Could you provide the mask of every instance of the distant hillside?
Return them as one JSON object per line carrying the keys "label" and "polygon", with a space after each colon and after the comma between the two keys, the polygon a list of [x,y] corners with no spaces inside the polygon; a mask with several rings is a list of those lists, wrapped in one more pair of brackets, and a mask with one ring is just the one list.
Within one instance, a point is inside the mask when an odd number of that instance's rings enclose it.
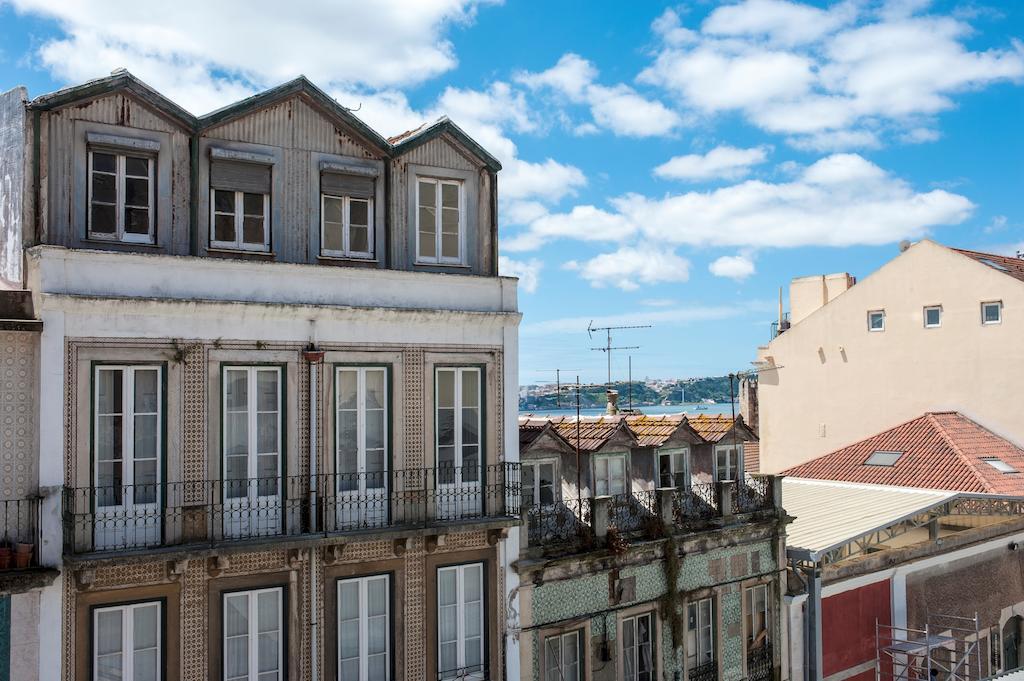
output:
{"label": "distant hillside", "polygon": [[[709,399],[719,403],[728,403],[730,399],[730,389],[728,376],[675,381],[656,390],[640,382],[632,382],[632,405],[637,406],[651,406],[680,403],[680,387],[684,389],[686,403],[699,402]],[[519,410],[530,411],[539,411],[557,408],[558,401],[553,390],[551,394],[529,396],[519,400]],[[587,387],[580,391],[581,408],[600,408],[606,405],[605,387]],[[612,385],[620,394],[620,406],[627,406],[630,385],[626,381]],[[575,405],[575,392],[563,390],[560,402],[564,409]]]}

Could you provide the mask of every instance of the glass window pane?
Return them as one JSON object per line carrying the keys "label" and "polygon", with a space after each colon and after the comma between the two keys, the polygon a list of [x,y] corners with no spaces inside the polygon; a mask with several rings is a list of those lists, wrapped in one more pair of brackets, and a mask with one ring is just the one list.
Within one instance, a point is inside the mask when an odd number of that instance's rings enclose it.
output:
{"label": "glass window pane", "polygon": [[357,619],[359,615],[359,585],[358,581],[352,580],[350,581],[342,581],[339,585],[339,593],[340,605],[339,607],[340,615],[343,620],[353,619]]}
{"label": "glass window pane", "polygon": [[367,586],[368,613],[370,616],[383,615],[387,612],[387,580],[384,578],[376,578],[368,581]]}
{"label": "glass window pane", "polygon": [[126,208],[124,226],[125,232],[131,234],[148,234],[150,230],[149,215],[149,210],[144,208]]}
{"label": "glass window pane", "polygon": [[469,444],[475,445],[479,443],[479,410],[475,408],[464,408],[462,411],[462,443]]}
{"label": "glass window pane", "polygon": [[350,250],[354,253],[366,253],[370,251],[368,233],[368,229],[364,226],[352,226],[350,229]]}
{"label": "glass window pane", "polygon": [[277,671],[278,667],[280,646],[279,639],[279,635],[277,631],[273,631],[259,634],[257,643],[258,647],[257,653],[258,659],[258,671],[261,672]]}
{"label": "glass window pane", "polygon": [[235,198],[234,192],[219,190],[214,190],[214,208],[216,212],[232,214],[235,212],[235,208],[234,204]]}
{"label": "glass window pane", "polygon": [[98,461],[120,460],[122,456],[122,442],[123,432],[121,415],[98,417],[96,440],[96,457]]}
{"label": "glass window pane", "polygon": [[90,228],[92,232],[103,234],[112,234],[116,232],[116,207],[112,205],[93,204],[90,209],[91,213]]}
{"label": "glass window pane", "polygon": [[279,630],[279,602],[280,592],[275,590],[258,594],[257,609],[258,607],[258,631],[263,632]]}
{"label": "glass window pane", "polygon": [[262,454],[274,454],[279,451],[278,418],[278,413],[259,413],[257,416],[257,453]]}
{"label": "glass window pane", "polygon": [[93,152],[92,155],[92,170],[112,173],[116,172],[116,156],[112,154]]}
{"label": "glass window pane", "polygon": [[459,185],[455,184],[447,183],[442,185],[442,207],[446,209],[459,209]]}
{"label": "glass window pane", "polygon": [[366,398],[366,407],[369,409],[382,408],[385,404],[385,370],[381,369],[367,370],[365,374]]}
{"label": "glass window pane", "polygon": [[368,681],[387,681],[388,676],[387,655],[384,653],[374,655],[370,655],[368,662],[367,677]]}
{"label": "glass window pane", "polygon": [[125,204],[131,206],[148,207],[149,203],[149,179],[135,178],[129,177],[125,179]]}
{"label": "glass window pane", "polygon": [[133,615],[134,631],[133,629],[134,645],[135,650],[157,646],[158,630],[159,608],[156,604],[133,608]]}
{"label": "glass window pane", "polygon": [[481,565],[472,565],[464,568],[464,594],[467,601],[482,600],[482,585],[483,573]]}
{"label": "glass window pane", "polygon": [[133,668],[133,675],[130,681],[157,681],[158,677],[158,665],[159,653],[157,648],[151,648],[146,650],[138,650],[134,653]]}
{"label": "glass window pane", "polygon": [[339,412],[338,421],[339,434],[338,439],[339,467],[342,474],[357,474],[357,455],[358,449],[357,426],[357,412],[349,410]]}
{"label": "glass window pane", "polygon": [[116,203],[116,175],[94,172],[92,175],[92,193],[91,200],[95,202],[99,202],[111,204]]}
{"label": "glass window pane", "polygon": [[236,237],[235,224],[235,220],[233,215],[226,215],[216,214],[214,224],[214,234],[213,238],[215,241],[233,243]]}
{"label": "glass window pane", "polygon": [[418,184],[419,192],[419,206],[424,207],[424,206],[429,207],[432,209],[436,206],[436,185],[433,181],[420,180]]}
{"label": "glass window pane", "polygon": [[380,616],[376,617],[370,617],[368,621],[368,651],[372,653],[377,653],[385,651],[387,646],[387,623],[385,617]]}
{"label": "glass window pane", "polygon": [[385,427],[383,410],[370,410],[365,413],[366,424],[365,427],[365,447],[368,449],[379,449],[384,447]]}
{"label": "glass window pane", "polygon": [[446,208],[442,209],[442,233],[445,235],[457,235],[459,231],[459,214],[458,210]]}
{"label": "glass window pane", "polygon": [[462,372],[462,405],[465,407],[475,407],[480,405],[479,397],[480,372],[473,370],[467,370]]}
{"label": "glass window pane", "polygon": [[362,200],[350,199],[350,225],[361,225],[365,226],[369,224],[368,202]]}
{"label": "glass window pane", "polygon": [[257,373],[257,409],[260,411],[277,411],[279,402],[279,374],[277,370],[259,370]]}
{"label": "glass window pane", "polygon": [[553,636],[545,639],[545,667],[548,674],[548,678],[559,679],[559,675],[561,671],[559,637]]}
{"label": "glass window pane", "polygon": [[438,408],[449,408],[455,406],[455,389],[454,385],[455,375],[455,371],[451,370],[437,370],[437,379],[438,385],[437,392]]}
{"label": "glass window pane", "polygon": [[111,655],[97,656],[96,664],[97,674],[97,681],[123,681],[122,666],[122,656],[119,652]]}
{"label": "glass window pane", "polygon": [[346,409],[357,409],[357,396],[358,374],[356,370],[339,370],[337,383],[338,389],[338,398],[339,408]]}
{"label": "glass window pane", "polygon": [[437,415],[437,429],[438,427],[437,441],[439,446],[449,446],[454,444],[455,432],[455,411],[452,409],[439,409]]}
{"label": "glass window pane", "polygon": [[340,626],[340,637],[341,651],[340,653],[343,658],[358,658],[359,654],[359,622],[357,618],[352,620],[344,620]]}
{"label": "glass window pane", "polygon": [[225,452],[228,457],[237,456],[243,456],[247,454],[249,449],[248,436],[248,414],[244,412],[230,412],[226,414],[225,429]]}
{"label": "glass window pane", "polygon": [[157,411],[158,397],[158,371],[154,369],[140,370],[134,371],[134,408],[136,413],[153,413]]}
{"label": "glass window pane", "polygon": [[256,245],[261,245],[265,243],[264,225],[264,221],[263,217],[255,217],[245,216],[243,219],[243,242],[247,244]]}
{"label": "glass window pane", "polygon": [[248,633],[248,608],[249,598],[247,594],[239,594],[225,596],[225,631],[228,636],[240,635]]}
{"label": "glass window pane", "polygon": [[261,194],[247,193],[243,193],[243,214],[247,216],[257,216],[262,218],[264,214],[265,199],[265,195]]}
{"label": "glass window pane", "polygon": [[157,489],[157,462],[154,458],[148,460],[136,461],[134,465],[134,502],[137,504],[147,504],[156,502]]}
{"label": "glass window pane", "polygon": [[459,241],[457,235],[449,234],[442,234],[442,247],[441,256],[447,258],[459,258]]}
{"label": "glass window pane", "polygon": [[97,400],[98,414],[113,414],[122,412],[122,400],[123,370],[101,369],[98,372],[98,396]]}
{"label": "glass window pane", "polygon": [[154,413],[134,417],[134,455],[136,459],[144,459],[155,458],[157,454],[158,418]]}
{"label": "glass window pane", "polygon": [[[419,233],[419,253],[420,257],[425,258],[432,259],[437,257],[435,237],[433,231],[426,231],[421,229]],[[421,209],[421,219],[422,221],[422,211],[425,209]]]}
{"label": "glass window pane", "polygon": [[456,570],[453,568],[439,570],[438,583],[438,593],[439,605],[443,606],[456,604]]}
{"label": "glass window pane", "polygon": [[148,177],[149,171],[149,159],[141,157],[126,156],[126,175]]}
{"label": "glass window pane", "polygon": [[322,248],[325,251],[338,252],[343,252],[343,234],[342,236],[343,227],[342,223],[329,222],[325,222],[323,229],[323,239]]}
{"label": "glass window pane", "polygon": [[105,655],[122,651],[122,610],[117,609],[98,612],[96,618],[97,633],[96,640],[96,651],[98,655]]}
{"label": "glass window pane", "polygon": [[240,678],[246,678],[248,673],[248,636],[239,636],[230,638],[225,641],[225,665],[229,679]]}

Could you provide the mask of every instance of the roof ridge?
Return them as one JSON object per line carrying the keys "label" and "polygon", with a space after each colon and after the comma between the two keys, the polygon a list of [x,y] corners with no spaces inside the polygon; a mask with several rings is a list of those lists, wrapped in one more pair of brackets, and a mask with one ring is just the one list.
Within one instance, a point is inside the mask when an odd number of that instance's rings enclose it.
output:
{"label": "roof ridge", "polygon": [[[971,457],[965,453],[935,416],[935,413],[927,413],[926,416],[943,439],[951,448],[962,464],[966,466],[974,478],[977,483],[981,485],[982,489],[990,493],[996,493],[996,492],[976,467]],[[955,412],[962,418],[972,421],[958,412]]]}

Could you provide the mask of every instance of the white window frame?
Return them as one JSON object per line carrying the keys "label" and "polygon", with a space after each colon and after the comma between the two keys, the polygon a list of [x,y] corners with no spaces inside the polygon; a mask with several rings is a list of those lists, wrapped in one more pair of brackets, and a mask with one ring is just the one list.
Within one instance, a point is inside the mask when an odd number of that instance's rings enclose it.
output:
{"label": "white window frame", "polygon": [[[477,413],[478,455],[478,467],[481,473],[485,466],[483,422],[484,396],[485,384],[483,380],[483,370],[478,367],[438,366],[435,370],[434,413],[435,423],[439,423],[439,413],[440,407],[439,398],[440,382],[437,376],[443,372],[452,372],[454,384],[454,399],[453,403],[454,415],[454,454],[453,465],[456,469],[461,471],[465,465],[463,458],[463,413],[465,406],[463,400],[463,376],[467,373],[475,374],[478,387],[478,393],[476,409]],[[434,441],[435,464],[439,464],[439,450],[441,446],[439,442],[440,428],[435,426]],[[480,482],[479,477],[475,483]]]}
{"label": "white window frame", "polygon": [[[438,677],[446,679],[451,678],[484,679],[483,672],[489,665],[487,654],[487,599],[485,565],[481,562],[440,567],[437,570],[437,655]],[[480,633],[480,651],[481,669],[477,671],[470,671],[461,676],[441,676],[443,673],[466,669],[466,635],[465,626],[466,618],[465,607],[467,603],[465,596],[465,573],[472,568],[478,568],[480,572]],[[442,629],[441,618],[440,590],[441,574],[448,571],[454,571],[456,576],[456,615],[457,619],[456,634],[456,659],[458,665],[455,670],[441,670],[440,666],[442,657],[441,650],[442,641],[440,633]]]}
{"label": "white window frame", "polygon": [[[937,328],[941,327],[942,313],[942,305],[933,305],[923,307],[923,320],[924,328]],[[938,314],[938,321],[931,325],[928,320],[928,313],[935,310]]]}
{"label": "white window frame", "polygon": [[[423,264],[447,264],[460,265],[465,264],[466,238],[465,193],[463,180],[457,180],[424,176],[416,176],[415,203],[415,221],[416,243],[415,262]],[[457,258],[443,257],[442,252],[442,192],[441,188],[445,185],[452,185],[458,187],[459,205],[458,241],[459,251]],[[435,185],[435,257],[431,258],[422,256],[420,248],[420,182],[427,182]]]}
{"label": "white window frame", "polygon": [[[676,488],[675,481],[677,476],[682,475],[683,479],[683,488],[689,488],[690,450],[688,446],[679,447],[659,448],[658,450],[657,469],[658,483],[661,487],[661,464],[662,458],[667,458],[669,462],[670,475],[673,483],[672,488]],[[683,464],[682,466],[683,470],[677,470],[677,464],[676,457],[682,455]]]}
{"label": "white window frame", "polygon": [[[124,151],[89,148],[88,152],[87,191],[87,206],[86,211],[87,235],[89,239],[136,244],[155,244],[154,195],[155,191],[154,172],[154,158],[148,154]],[[102,205],[114,205],[116,216],[114,234],[94,232],[92,228],[93,164],[94,152],[115,157],[115,205],[104,202],[96,202]],[[146,160],[148,168],[148,202],[147,211],[149,224],[147,234],[134,234],[125,232],[126,184],[126,177],[141,179],[141,176],[126,174],[126,158],[129,156]],[[144,208],[132,204],[132,208]],[[97,171],[109,175],[106,171]]]}
{"label": "white window frame", "polygon": [[[278,681],[283,681],[285,672],[284,609],[283,587],[272,587],[270,588],[224,592],[221,599],[222,617],[221,650],[223,679],[245,678],[249,681],[256,681],[268,672],[258,673],[259,633],[269,633],[269,631],[259,632],[258,598],[260,594],[276,592],[278,618],[276,631],[278,636],[277,664],[278,662],[277,677]],[[247,620],[248,627],[246,635],[248,646],[248,677],[229,677],[227,666],[228,662],[227,649],[227,600],[232,597],[238,597],[247,596],[248,613]]]}
{"label": "white window frame", "polygon": [[[997,325],[1002,323],[1002,301],[986,301],[981,303],[981,319],[982,325]],[[998,318],[995,320],[987,321],[985,312],[987,307],[995,306],[998,312]]]}
{"label": "white window frame", "polygon": [[[739,481],[743,479],[744,471],[744,461],[743,444],[738,442],[734,444],[731,443],[714,445],[713,456],[713,477],[715,481],[734,480]],[[726,470],[735,469],[735,474],[731,477],[722,477],[719,464],[719,451],[727,452]],[[731,460],[732,455],[728,451],[735,450],[735,461]]]}
{"label": "white window frame", "polygon": [[[715,603],[713,597],[707,597],[687,603],[686,645],[686,655],[685,666],[688,671],[717,659],[715,628]],[[703,632],[708,632],[708,650],[703,650],[702,637]],[[690,627],[690,609],[694,610],[695,627]],[[689,635],[693,631],[693,650],[691,650]]]}
{"label": "white window frame", "polygon": [[[593,456],[593,470],[594,492],[595,496],[612,496],[629,493],[631,489],[631,477],[630,472],[629,459],[626,453],[607,453]],[[623,490],[615,492],[611,491],[610,460],[620,458],[623,462]],[[602,479],[599,473],[599,464],[604,463],[605,475],[603,479],[605,488],[605,494],[601,494],[598,490],[599,483]]]}
{"label": "white window frame", "polygon": [[[521,463],[522,468],[530,467],[534,468],[533,481],[533,498],[536,505],[541,505],[540,498],[540,479],[537,470],[540,466],[550,465],[552,468],[552,503],[556,503],[560,500],[561,483],[559,475],[558,460],[551,458],[537,459],[523,460]],[[525,488],[526,480],[525,475],[521,474],[521,478]]]}
{"label": "white window frame", "polygon": [[[320,234],[321,254],[330,257],[348,258],[368,260],[375,258],[374,219],[374,202],[372,198],[353,197],[326,193],[321,193],[321,209]],[[326,204],[327,200],[339,200],[343,202],[342,213],[342,250],[333,250],[325,248],[326,214]],[[351,249],[351,205],[353,201],[367,202],[367,251],[356,251]]]}
{"label": "white window frame", "polygon": [[[651,665],[650,676],[651,681],[658,679],[658,670],[659,666],[657,657],[658,647],[658,640],[657,617],[655,611],[649,611],[625,617],[620,621],[621,629],[618,633],[621,641],[622,668],[624,681],[639,681],[639,663],[642,647],[638,640],[639,628],[637,621],[646,617],[650,621],[649,632],[649,640],[646,645],[650,645],[650,661]],[[629,676],[626,667],[626,640],[625,631],[627,626],[633,626],[634,671],[633,675]]]}
{"label": "white window frame", "polygon": [[[256,252],[270,252],[270,195],[265,193],[260,194],[256,192],[234,191],[234,205],[235,241],[221,241],[215,240],[215,223],[217,215],[230,215],[226,213],[219,213],[216,209],[215,193],[220,192],[231,193],[231,190],[218,189],[211,187],[209,191],[210,216],[209,221],[209,238],[210,248]],[[258,195],[263,197],[263,244],[250,244],[243,241],[244,216],[244,194]]]}
{"label": "white window frame", "polygon": [[[868,310],[867,317],[868,332],[881,332],[885,331],[885,322],[886,315],[884,309]],[[875,315],[880,315],[881,323],[881,327],[875,328],[872,324],[872,317]]]}
{"label": "white window frame", "polygon": [[[227,375],[232,372],[246,372],[247,390],[247,403],[246,410],[248,427],[247,458],[247,481],[251,482],[259,478],[258,457],[270,454],[258,452],[258,420],[259,410],[257,385],[259,372],[275,372],[277,376],[277,436],[276,453],[277,461],[276,476],[278,480],[276,496],[281,497],[283,481],[282,476],[285,454],[283,444],[283,430],[286,405],[282,393],[284,374],[281,366],[267,365],[224,365],[222,371],[221,399],[222,403],[221,425],[222,461],[222,480],[227,481],[228,437],[227,419],[228,409],[227,391],[228,387]],[[247,484],[246,488],[252,488],[252,484]]]}
{"label": "white window frame", "polygon": [[[119,508],[134,504],[135,488],[134,474],[135,470],[135,415],[153,415],[153,411],[136,413],[134,401],[136,373],[140,371],[156,371],[157,381],[157,400],[155,444],[156,480],[156,504],[159,508],[161,497],[163,450],[163,367],[159,365],[127,365],[98,364],[94,368],[92,411],[92,428],[97,438],[100,431],[99,425],[101,416],[110,416],[116,413],[101,414],[99,405],[100,375],[104,372],[121,371],[122,400],[121,409],[121,458],[105,460],[109,462],[118,461],[121,466],[121,503],[99,508]],[[93,473],[93,484],[98,490],[107,486],[100,483],[98,442],[94,441],[92,449]],[[130,505],[124,496],[127,491],[132,498]]]}
{"label": "white window frame", "polygon": [[[544,681],[582,681],[585,670],[585,648],[583,644],[585,633],[584,629],[576,629],[569,631],[544,637],[542,663],[544,670]],[[565,664],[565,652],[568,646],[574,647],[577,655],[575,672]],[[557,668],[553,669],[549,664],[548,651],[555,651]],[[550,648],[552,642],[556,642],[556,648]]]}
{"label": "white window frame", "polygon": [[356,374],[357,471],[353,471],[361,475],[366,474],[367,451],[366,420],[366,380],[367,372],[381,372],[383,376],[383,432],[382,436],[384,469],[381,473],[386,483],[389,471],[389,453],[390,449],[389,434],[390,415],[389,404],[390,400],[389,387],[389,366],[358,366],[342,365],[335,368],[335,393],[336,397],[335,412],[335,441],[334,458],[336,469],[341,474],[341,442],[342,430],[340,426],[340,414],[344,411],[352,411],[341,407],[341,375],[347,372]]}
{"label": "white window frame", "polygon": [[134,663],[136,650],[134,646],[134,614],[136,610],[152,607],[156,607],[156,664],[157,678],[162,678],[163,670],[163,614],[161,601],[149,601],[137,603],[94,608],[92,622],[92,672],[94,680],[99,678],[99,617],[102,612],[121,612],[121,681],[134,681],[135,677]]}
{"label": "white window frame", "polygon": [[350,681],[368,681],[369,671],[369,652],[368,647],[369,635],[368,589],[371,582],[383,581],[385,586],[385,624],[386,634],[385,659],[386,679],[390,680],[392,676],[392,655],[391,646],[392,626],[391,603],[392,594],[390,576],[385,574],[339,579],[337,583],[337,656],[337,667],[339,680],[341,678],[342,660],[342,646],[341,642],[342,630],[342,587],[347,584],[356,584],[359,590],[359,661],[360,669],[358,678]]}
{"label": "white window frame", "polygon": [[[755,615],[760,613],[764,618],[765,644],[771,644],[771,606],[768,584],[761,583],[745,588],[743,594],[743,607],[745,646],[747,652],[753,650]],[[754,612],[754,598],[759,593],[763,594],[763,608]]]}

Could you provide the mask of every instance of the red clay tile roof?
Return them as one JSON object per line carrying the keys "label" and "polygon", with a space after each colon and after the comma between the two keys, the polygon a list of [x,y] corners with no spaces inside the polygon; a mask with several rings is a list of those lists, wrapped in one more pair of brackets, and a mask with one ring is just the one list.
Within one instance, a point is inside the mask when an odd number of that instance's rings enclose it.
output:
{"label": "red clay tile roof", "polygon": [[626,417],[627,425],[641,447],[654,447],[661,446],[676,432],[686,419],[684,414],[655,416],[641,415],[631,415]]}
{"label": "red clay tile roof", "polygon": [[743,449],[744,470],[748,473],[760,473],[759,460],[759,442],[744,442]]}
{"label": "red clay tile roof", "polygon": [[[931,412],[869,438],[785,471],[786,476],[896,486],[1024,496],[1024,450],[957,412]],[[875,451],[903,452],[893,466],[865,466],[865,461]],[[1020,472],[1004,474],[985,462],[986,457],[1000,459]]]}
{"label": "red clay tile roof", "polygon": [[[663,445],[679,428],[688,426],[707,442],[716,442],[732,430],[732,417],[700,415],[693,417],[681,413],[655,416],[641,415],[621,415],[580,418],[580,449],[585,452],[598,451],[621,428],[636,441],[636,447],[657,447]],[[574,416],[540,417],[519,417],[520,441],[520,451],[528,448],[541,434],[546,424],[550,423],[555,433],[567,442],[571,447],[575,447],[577,427]],[[737,417],[737,422],[745,428],[741,418]]]}
{"label": "red clay tile roof", "polygon": [[527,449],[544,431],[548,427],[549,423],[547,419],[525,419],[521,418],[519,421],[519,441],[520,451]]}
{"label": "red clay tile roof", "polygon": [[714,415],[701,414],[694,416],[687,416],[687,420],[690,426],[704,439],[709,442],[718,442],[727,434],[731,431],[733,425],[733,421],[732,417],[724,415]]}
{"label": "red clay tile roof", "polygon": [[1020,258],[963,249],[951,249],[957,252],[967,256],[1008,275],[1019,280],[1024,281],[1024,259]]}

